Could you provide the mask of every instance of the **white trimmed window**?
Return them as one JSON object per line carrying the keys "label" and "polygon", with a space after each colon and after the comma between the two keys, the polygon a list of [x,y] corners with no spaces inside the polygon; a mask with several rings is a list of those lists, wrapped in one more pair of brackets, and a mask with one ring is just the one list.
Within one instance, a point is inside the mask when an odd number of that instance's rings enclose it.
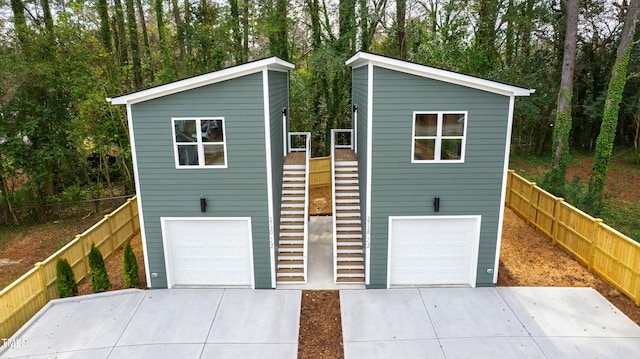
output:
{"label": "white trimmed window", "polygon": [[464,162],[464,157],[466,138],[466,125],[468,114],[462,111],[458,112],[414,112],[413,127],[412,163],[437,162],[449,162],[456,163]]}
{"label": "white trimmed window", "polygon": [[175,160],[176,168],[227,168],[226,155],[226,140],[224,124],[224,118],[172,118]]}

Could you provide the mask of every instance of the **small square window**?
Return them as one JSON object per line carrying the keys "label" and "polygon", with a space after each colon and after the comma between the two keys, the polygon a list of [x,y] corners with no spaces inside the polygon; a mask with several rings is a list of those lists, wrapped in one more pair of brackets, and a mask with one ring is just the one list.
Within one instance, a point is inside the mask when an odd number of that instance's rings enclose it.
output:
{"label": "small square window", "polygon": [[419,113],[414,113],[413,130],[412,163],[431,162],[464,162],[464,154],[467,112],[447,112]]}
{"label": "small square window", "polygon": [[177,168],[188,168],[211,167],[226,168],[226,144],[223,118],[185,118],[175,119],[174,117],[173,121],[175,161]]}

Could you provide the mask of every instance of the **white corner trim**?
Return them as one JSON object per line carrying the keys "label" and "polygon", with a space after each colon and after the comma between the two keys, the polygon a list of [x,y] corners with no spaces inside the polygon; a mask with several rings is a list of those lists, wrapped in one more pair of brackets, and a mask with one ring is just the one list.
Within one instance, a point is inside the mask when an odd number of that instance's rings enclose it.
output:
{"label": "white corner trim", "polygon": [[368,68],[367,89],[367,146],[366,150],[367,156],[367,166],[366,195],[366,207],[365,212],[366,230],[365,239],[366,237],[365,264],[365,285],[370,285],[371,259],[371,232],[371,207],[372,190],[371,186],[372,180],[372,152],[373,112],[373,65],[369,64]]}
{"label": "white corner trim", "polygon": [[263,75],[263,88],[264,116],[265,146],[267,188],[268,210],[269,229],[268,227],[269,239],[269,250],[272,288],[276,288],[276,270],[275,247],[274,229],[275,223],[273,223],[274,215],[273,202],[274,204],[273,191],[273,181],[271,151],[271,139],[270,116],[268,69],[265,68],[262,73]]}
{"label": "white corner trim", "polygon": [[287,71],[295,68],[295,65],[275,57],[269,58],[231,67],[206,74],[174,82],[129,94],[105,99],[112,104],[133,104],[184,91],[219,82],[267,70]]}
{"label": "white corner trim", "polygon": [[504,159],[504,163],[502,181],[500,203],[500,209],[498,221],[497,237],[495,258],[493,280],[493,284],[497,283],[499,267],[499,261],[502,237],[502,231],[504,220],[504,214],[506,203],[506,185],[508,173],[511,139],[513,124],[513,119],[514,105],[515,99],[512,95],[509,102],[508,118],[506,135]]}
{"label": "white corner trim", "polygon": [[373,54],[364,52],[359,52],[346,61],[346,65],[356,68],[364,65],[368,63],[380,67],[445,82],[455,84],[490,92],[507,96],[528,96],[536,91],[532,89],[526,89],[489,80],[482,79],[477,77],[471,76],[418,64]]}
{"label": "white corner trim", "polygon": [[138,166],[136,146],[133,127],[133,123],[132,110],[131,106],[127,104],[126,108],[127,110],[127,116],[129,135],[130,144],[132,156],[132,161],[136,190],[141,237],[146,280],[147,286],[148,288],[152,288],[151,281],[149,261],[149,254],[147,246],[146,233],[143,208],[142,203],[143,199],[141,194],[141,190]]}

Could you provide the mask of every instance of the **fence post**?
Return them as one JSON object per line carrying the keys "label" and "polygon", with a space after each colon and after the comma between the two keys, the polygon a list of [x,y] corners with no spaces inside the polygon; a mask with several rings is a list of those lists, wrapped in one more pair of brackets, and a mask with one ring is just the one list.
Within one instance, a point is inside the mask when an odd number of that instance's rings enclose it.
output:
{"label": "fence post", "polygon": [[112,222],[113,222],[111,214],[108,214],[104,216],[104,217],[106,221],[106,224],[109,230],[109,238],[112,245],[111,249],[112,247],[111,253],[105,255],[103,254],[105,258],[109,256],[116,251],[117,245],[114,234]]}
{"label": "fence post", "polygon": [[507,174],[506,187],[506,203],[508,207],[511,207],[511,203],[512,185],[512,181],[514,170],[509,169]]}
{"label": "fence post", "polygon": [[38,262],[34,265],[37,269],[38,275],[40,279],[42,289],[43,289],[46,301],[47,302],[49,302],[50,298],[48,291],[46,280],[44,275],[44,271],[42,268],[43,263],[42,262]]}
{"label": "fence post", "polygon": [[600,226],[603,221],[602,219],[598,218],[597,217],[594,221],[594,227],[592,236],[591,243],[590,251],[588,261],[588,269],[591,273],[592,269],[595,255],[595,251],[597,246],[597,242]]}
{"label": "fence post", "polygon": [[558,230],[559,220],[558,215],[559,217],[559,212],[561,205],[562,202],[564,202],[564,198],[556,198],[553,209],[553,220],[551,236],[552,242],[555,245],[557,241]]}
{"label": "fence post", "polygon": [[534,190],[536,183],[534,182],[530,182],[528,200],[527,218],[526,218],[528,226],[529,225],[531,225],[532,221],[531,222],[532,214],[532,210],[533,204],[532,206]]}
{"label": "fence post", "polygon": [[136,231],[134,220],[133,198],[128,198],[127,201],[129,212],[129,219],[131,226],[131,234],[126,237],[134,236],[133,235]]}
{"label": "fence post", "polygon": [[75,236],[75,237],[80,244],[81,245],[82,253],[82,258],[85,271],[84,276],[81,278],[76,278],[77,283],[78,282],[83,278],[89,276],[90,272],[90,267],[88,261],[88,249],[85,242],[86,242],[83,235],[79,234]]}

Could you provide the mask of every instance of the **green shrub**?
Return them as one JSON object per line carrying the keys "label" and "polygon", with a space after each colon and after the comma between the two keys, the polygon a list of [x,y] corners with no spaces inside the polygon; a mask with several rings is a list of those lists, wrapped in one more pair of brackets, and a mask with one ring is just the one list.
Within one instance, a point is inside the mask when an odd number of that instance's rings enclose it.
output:
{"label": "green shrub", "polygon": [[101,252],[96,248],[94,243],[92,243],[88,258],[90,269],[90,276],[91,280],[92,288],[94,292],[102,292],[110,289],[111,286]]}
{"label": "green shrub", "polygon": [[58,258],[56,264],[56,274],[57,272],[56,284],[58,292],[60,298],[70,297],[78,294],[78,289],[77,284],[75,279],[75,275],[71,266],[67,260]]}
{"label": "green shrub", "polygon": [[136,257],[129,242],[128,241],[125,247],[124,247],[122,267],[123,269],[123,288],[135,288],[139,286],[140,282],[138,271],[138,265]]}

